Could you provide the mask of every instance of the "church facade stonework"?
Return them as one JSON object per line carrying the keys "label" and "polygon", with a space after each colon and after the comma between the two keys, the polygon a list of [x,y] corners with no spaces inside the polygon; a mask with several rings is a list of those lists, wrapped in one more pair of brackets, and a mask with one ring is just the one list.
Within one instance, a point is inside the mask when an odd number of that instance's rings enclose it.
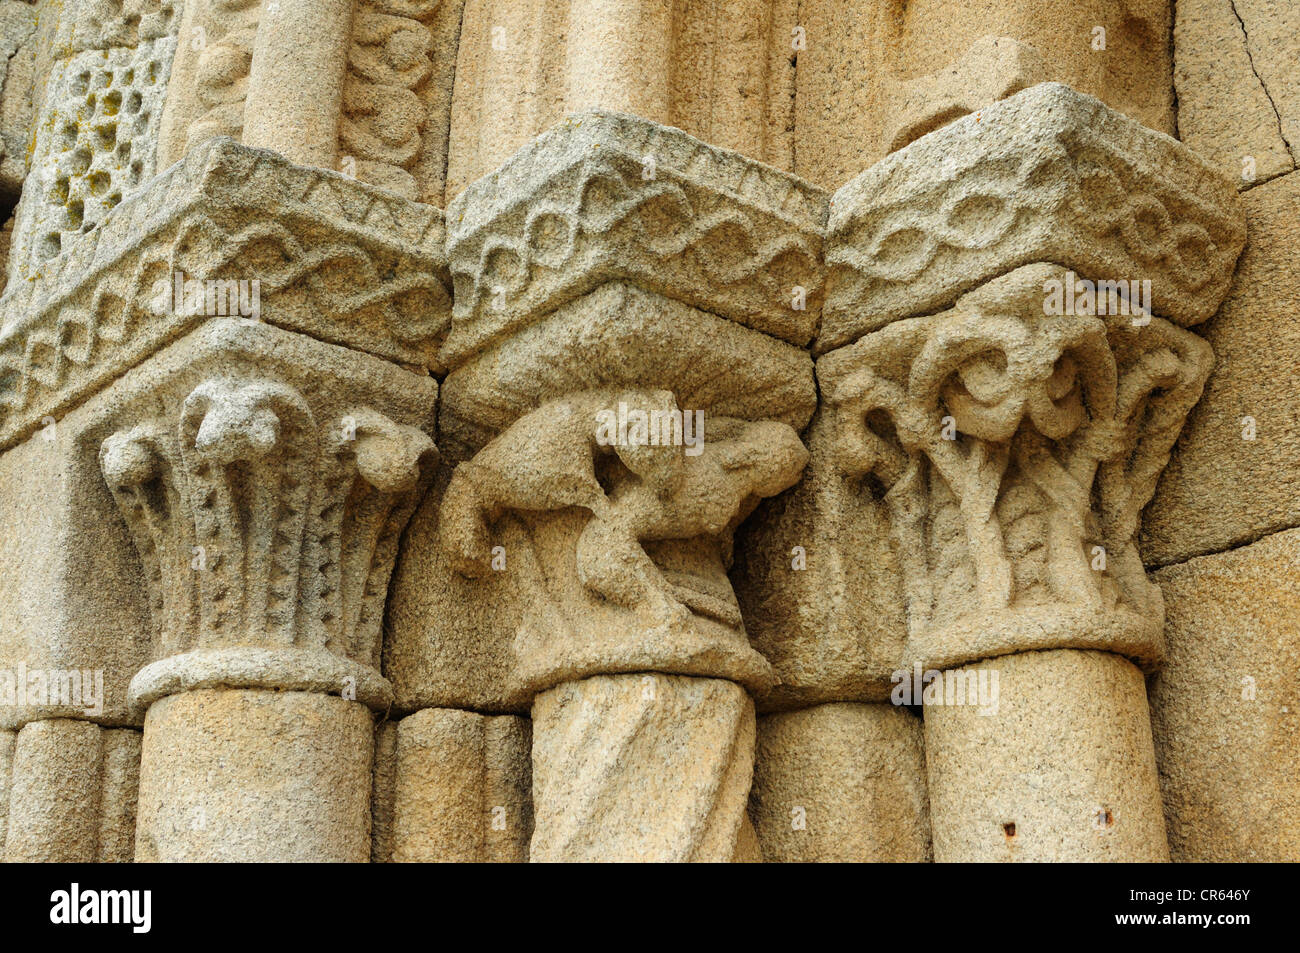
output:
{"label": "church facade stonework", "polygon": [[1300,334],[1299,5],[1280,0],[561,0],[0,0],[0,281],[0,856],[9,861],[764,861],[1282,861],[1300,859]]}

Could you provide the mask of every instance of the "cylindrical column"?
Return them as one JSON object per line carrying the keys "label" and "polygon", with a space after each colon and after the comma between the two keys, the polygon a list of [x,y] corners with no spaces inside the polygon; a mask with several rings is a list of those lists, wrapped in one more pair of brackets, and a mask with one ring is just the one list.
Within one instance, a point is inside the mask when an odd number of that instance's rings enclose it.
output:
{"label": "cylindrical column", "polygon": [[245,145],[275,150],[297,164],[334,169],[337,158],[337,137],[347,53],[352,27],[352,0],[281,0],[263,7],[250,67],[243,133]]}
{"label": "cylindrical column", "polygon": [[[494,716],[447,708],[431,708],[412,714],[398,723],[387,756],[392,792],[375,810],[376,828],[387,840],[377,838],[374,860],[400,862],[526,862],[532,826],[528,718],[508,715]],[[385,768],[376,757],[376,774]]]}
{"label": "cylindrical column", "polygon": [[742,687],[721,679],[646,674],[601,676],[563,683],[536,696],[533,707],[533,765],[535,826],[530,853],[531,861],[688,861],[723,862],[746,858],[740,845],[751,844],[745,809],[751,778],[755,729],[753,702]]}
{"label": "cylindrical column", "polygon": [[[1120,656],[1100,651],[1058,650],[1007,655],[943,673],[926,687],[925,744],[936,861],[1165,861],[1169,859],[1144,681],[1141,671]],[[943,694],[938,689],[939,680],[953,681],[961,674],[961,688]]]}
{"label": "cylindrical column", "polygon": [[844,702],[818,705],[797,711],[769,714],[758,719],[758,740],[749,810],[754,819],[765,862],[914,862],[930,860],[930,836],[920,720],[907,709],[888,704]]}
{"label": "cylindrical column", "polygon": [[626,113],[661,122],[669,121],[670,101],[670,66],[672,62],[672,0],[570,0],[569,13],[567,111],[574,112],[595,108]]}
{"label": "cylindrical column", "polygon": [[101,771],[102,767],[101,728],[92,722],[69,719],[52,719],[28,723],[18,732],[13,759],[4,859],[9,862],[93,862],[97,859],[99,828]]}
{"label": "cylindrical column", "polygon": [[136,861],[366,862],[370,854],[370,798],[373,727],[371,712],[360,703],[324,693],[251,689],[200,689],[167,696],[153,703],[146,716],[141,771]]}

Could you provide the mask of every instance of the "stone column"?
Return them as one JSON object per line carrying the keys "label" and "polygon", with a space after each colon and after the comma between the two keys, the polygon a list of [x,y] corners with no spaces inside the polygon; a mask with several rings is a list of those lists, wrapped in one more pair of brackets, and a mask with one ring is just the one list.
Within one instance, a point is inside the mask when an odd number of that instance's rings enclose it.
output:
{"label": "stone column", "polygon": [[925,134],[1040,82],[1060,82],[1097,98],[1115,110],[1167,135],[1175,133],[1170,0],[984,0],[975,16],[968,5],[931,0],[803,0],[797,14],[808,41],[798,55],[799,81],[794,99],[799,143],[794,172],[818,184],[834,189],[881,158]]}
{"label": "stone column", "polygon": [[145,720],[137,856],[141,860],[366,860],[369,855],[369,802],[373,733],[370,710],[386,708],[392,691],[378,671],[383,607],[398,538],[435,452],[424,430],[435,403],[436,384],[370,357],[261,324],[226,321],[207,325],[119,383],[119,426],[100,446],[100,467],[139,550],[152,606],[151,657],[130,685],[132,701],[150,710]]}
{"label": "stone column", "polygon": [[333,169],[337,163],[338,132],[349,43],[352,32],[353,0],[279,0],[264,4],[258,22],[248,73],[247,92],[243,115],[243,141],[245,145],[276,150],[294,163]]}
{"label": "stone column", "polygon": [[568,4],[567,59],[567,107],[575,112],[597,108],[615,112],[624,112],[661,122],[667,121],[670,109],[670,70],[673,60],[673,0],[573,0]]}
{"label": "stone column", "polygon": [[[589,112],[550,131],[451,203],[449,253],[458,294],[443,358],[450,368],[440,426],[459,463],[443,494],[438,521],[439,545],[457,576],[494,581],[493,612],[518,620],[507,626],[475,625],[476,652],[502,659],[504,691],[532,704],[535,827],[529,856],[535,860],[724,860],[755,856],[753,833],[744,817],[755,741],[752,691],[771,685],[771,668],[749,645],[727,574],[733,530],[758,501],[795,483],[807,456],[798,436],[815,403],[806,351],[820,290],[819,237],[824,195],[805,184],[646,120]],[[440,646],[436,665],[466,657],[458,646]]]}
{"label": "stone column", "polygon": [[1148,581],[1134,545],[1140,514],[1213,364],[1209,346],[1183,328],[1215,312],[1244,239],[1241,209],[1231,185],[1181,147],[1064,86],[1041,85],[957,122],[870,169],[836,193],[828,234],[828,295],[819,348],[818,375],[844,473],[868,483],[890,528],[907,610],[903,690],[923,704],[936,860],[1160,860],[1168,856],[1141,669],[1154,671],[1163,656],[1163,607],[1158,589]]}
{"label": "stone column", "polygon": [[531,724],[527,718],[510,715],[495,716],[449,708],[426,708],[396,722],[388,722],[378,731],[373,800],[374,828],[372,859],[376,862],[482,862],[511,863],[526,862],[533,828],[530,753]]}
{"label": "stone column", "polygon": [[58,718],[28,722],[19,732],[0,734],[0,796],[7,819],[2,856],[7,862],[129,862],[133,853],[141,733],[134,729],[106,729],[88,721]]}

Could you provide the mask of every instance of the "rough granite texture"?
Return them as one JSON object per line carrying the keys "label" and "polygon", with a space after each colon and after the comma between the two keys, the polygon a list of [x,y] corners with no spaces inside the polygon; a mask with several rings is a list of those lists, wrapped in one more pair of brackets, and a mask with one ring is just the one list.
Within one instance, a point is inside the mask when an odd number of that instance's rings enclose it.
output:
{"label": "rough granite texture", "polygon": [[1161,861],[1294,859],[1300,840],[1295,688],[1300,446],[1296,407],[1300,3],[1262,0],[0,0],[0,854],[7,860],[460,862]]}
{"label": "rough granite texture", "polygon": [[324,694],[236,689],[198,689],[170,695],[151,706],[145,724],[140,776],[139,810],[135,857],[139,861],[300,862],[307,861],[362,862],[370,857],[370,792],[374,747],[372,714],[362,705]]}
{"label": "rough granite texture", "polygon": [[760,717],[749,812],[754,821],[764,859],[769,862],[922,862],[931,860],[928,800],[924,782],[924,758],[921,720],[907,709],[887,704],[831,703]]}
{"label": "rough granite texture", "polygon": [[1300,246],[1300,174],[1291,173],[1243,193],[1249,236],[1231,291],[1217,315],[1200,330],[1215,352],[1216,368],[1207,381],[1204,397],[1191,414],[1169,467],[1162,476],[1154,500],[1145,512],[1141,548],[1147,565],[1168,565],[1194,556],[1221,551],[1300,524],[1300,390],[1295,386],[1296,356],[1300,349],[1300,330],[1294,318],[1300,306],[1300,277],[1295,266],[1295,249]]}
{"label": "rough granite texture", "polygon": [[998,672],[997,710],[991,712],[968,704],[925,705],[925,745],[935,859],[941,862],[982,860],[1036,862],[1053,860],[1161,862],[1169,859],[1143,676],[1132,664],[1110,653],[1065,650],[1011,655],[966,667],[965,672]]}
{"label": "rough granite texture", "polygon": [[1153,573],[1166,594],[1168,656],[1163,670],[1150,681],[1152,721],[1172,857],[1175,861],[1294,862],[1300,854],[1300,794],[1294,779],[1295,752],[1300,744],[1300,695],[1293,674],[1300,663],[1300,631],[1296,609],[1300,601],[1300,530],[1289,530],[1230,551],[1192,559]]}

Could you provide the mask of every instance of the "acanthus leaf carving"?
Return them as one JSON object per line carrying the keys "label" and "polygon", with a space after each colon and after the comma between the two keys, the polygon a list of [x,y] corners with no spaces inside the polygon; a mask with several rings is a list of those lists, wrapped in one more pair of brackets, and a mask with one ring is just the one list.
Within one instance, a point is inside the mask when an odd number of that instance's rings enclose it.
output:
{"label": "acanthus leaf carving", "polygon": [[171,413],[113,432],[102,443],[99,463],[135,541],[149,584],[155,631],[153,657],[157,660],[197,649],[245,646],[323,650],[376,669],[379,661],[383,604],[401,530],[430,475],[436,449],[427,434],[362,404],[320,419],[300,389],[273,376],[222,375],[205,379],[172,404]]}

